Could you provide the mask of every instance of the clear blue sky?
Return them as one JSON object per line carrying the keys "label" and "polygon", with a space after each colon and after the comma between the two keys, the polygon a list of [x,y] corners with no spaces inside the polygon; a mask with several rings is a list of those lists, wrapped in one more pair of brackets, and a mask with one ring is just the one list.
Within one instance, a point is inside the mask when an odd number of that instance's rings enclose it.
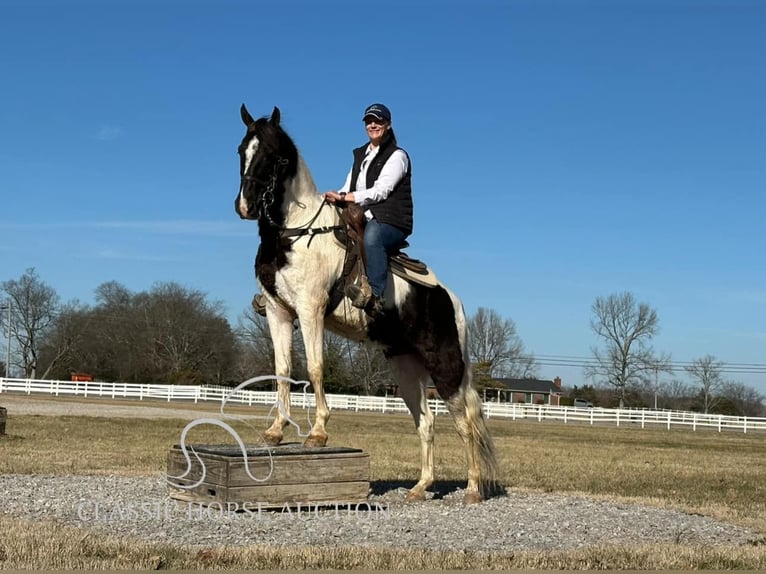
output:
{"label": "clear blue sky", "polygon": [[[588,327],[594,298],[628,290],[657,310],[662,330],[653,345],[681,362],[711,354],[728,363],[756,363],[766,372],[766,283],[764,215],[766,211],[766,3],[760,1],[502,0],[350,2],[209,0],[0,0],[0,280],[16,278],[32,266],[63,298],[92,302],[95,286],[113,279],[138,292],[158,281],[177,281],[224,302],[233,321],[248,305],[254,291],[253,260],[258,244],[256,223],[239,220],[232,207],[238,184],[239,105],[245,102],[254,116],[268,114],[275,104],[322,191],[340,186],[351,163],[351,149],[365,141],[361,116],[365,105],[378,100],[390,106],[399,141],[412,156],[416,219],[410,254],[426,261],[463,300],[469,314],[482,305],[514,320],[528,349],[539,357],[588,357],[596,339]],[[542,365],[542,377],[562,376],[566,385],[583,384],[580,368]],[[766,392],[766,373],[727,375]]]}

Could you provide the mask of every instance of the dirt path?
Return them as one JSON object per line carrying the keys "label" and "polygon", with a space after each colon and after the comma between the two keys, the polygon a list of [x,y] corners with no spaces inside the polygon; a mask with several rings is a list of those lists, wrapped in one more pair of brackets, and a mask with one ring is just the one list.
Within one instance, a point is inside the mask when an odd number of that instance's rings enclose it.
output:
{"label": "dirt path", "polygon": [[[216,415],[220,413],[220,404],[211,402],[207,403],[172,403],[148,400],[143,401],[103,399],[98,398],[54,397],[49,398],[36,395],[27,395],[4,393],[0,395],[0,406],[5,407],[10,415],[80,416],[119,418],[171,418],[186,419],[198,417],[202,414]],[[241,415],[254,415],[255,407],[227,406],[226,412]],[[260,407],[257,412],[262,413],[264,409]]]}

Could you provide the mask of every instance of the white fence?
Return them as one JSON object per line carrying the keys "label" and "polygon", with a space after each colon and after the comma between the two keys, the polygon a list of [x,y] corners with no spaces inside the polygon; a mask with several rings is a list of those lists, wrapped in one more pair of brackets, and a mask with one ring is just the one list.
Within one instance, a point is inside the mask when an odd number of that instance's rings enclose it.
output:
{"label": "white fence", "polygon": [[[484,402],[484,413],[489,418],[587,424],[605,424],[635,428],[655,427],[701,429],[744,432],[766,431],[766,418],[739,417],[678,411],[665,411],[563,407],[514,403]],[[54,396],[72,396],[150,400],[203,402],[210,401],[220,403],[225,399],[228,404],[273,406],[277,401],[277,392],[241,390],[235,391],[229,387],[207,386],[59,381],[6,378],[0,378],[0,393],[44,394]],[[384,413],[409,413],[403,399],[396,397],[385,397],[329,394],[327,398],[329,408],[338,410],[369,411]],[[299,408],[316,407],[313,393],[294,391],[291,395],[291,405]],[[449,413],[440,399],[432,399],[428,402],[434,414],[440,415]]]}

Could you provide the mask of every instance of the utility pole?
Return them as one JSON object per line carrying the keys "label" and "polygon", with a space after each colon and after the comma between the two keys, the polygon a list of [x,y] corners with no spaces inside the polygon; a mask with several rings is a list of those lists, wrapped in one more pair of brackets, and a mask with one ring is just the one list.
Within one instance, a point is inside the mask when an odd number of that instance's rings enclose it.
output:
{"label": "utility pole", "polygon": [[7,319],[7,326],[6,330],[7,338],[7,352],[6,356],[5,377],[8,378],[10,377],[10,370],[11,348],[11,330],[12,308],[12,304],[9,299],[6,303],[0,306],[0,310],[6,310],[6,308],[8,312]]}
{"label": "utility pole", "polygon": [[656,412],[658,404],[657,398],[658,400],[658,392],[659,384],[658,380],[659,374],[659,363],[655,363],[655,376],[654,399],[654,409]]}

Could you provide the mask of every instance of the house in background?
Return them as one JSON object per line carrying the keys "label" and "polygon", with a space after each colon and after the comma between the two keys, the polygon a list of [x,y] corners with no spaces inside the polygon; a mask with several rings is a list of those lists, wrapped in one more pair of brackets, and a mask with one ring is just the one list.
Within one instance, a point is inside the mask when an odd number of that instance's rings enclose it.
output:
{"label": "house in background", "polygon": [[535,379],[512,379],[508,378],[492,379],[499,384],[497,388],[488,387],[483,390],[483,401],[514,403],[539,404],[558,406],[562,393],[561,386],[562,382],[559,376],[551,381]]}
{"label": "house in background", "polygon": [[[551,381],[535,379],[511,379],[507,378],[493,379],[493,382],[497,384],[497,388],[487,387],[481,392],[483,401],[513,403],[541,404],[559,406],[559,399],[562,394],[561,386],[562,382],[559,376]],[[426,388],[427,398],[432,399],[439,398],[438,392],[432,382]],[[400,396],[398,384],[386,388],[386,395]]]}

